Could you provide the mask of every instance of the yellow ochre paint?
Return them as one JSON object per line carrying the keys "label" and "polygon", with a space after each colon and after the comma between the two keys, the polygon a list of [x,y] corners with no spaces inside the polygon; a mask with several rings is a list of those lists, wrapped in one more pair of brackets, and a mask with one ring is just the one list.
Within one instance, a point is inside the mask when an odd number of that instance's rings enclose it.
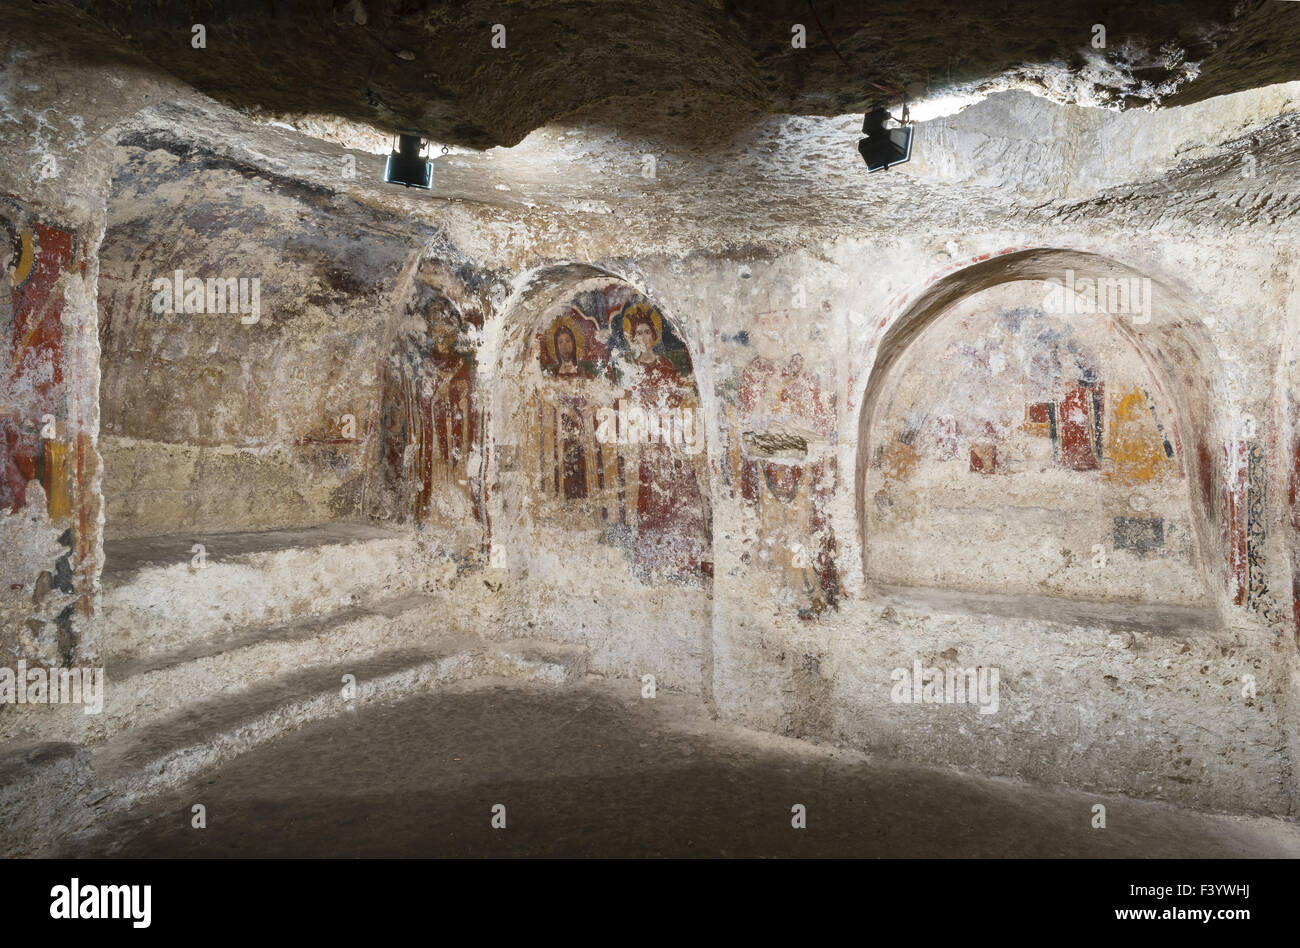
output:
{"label": "yellow ochre paint", "polygon": [[1106,467],[1105,475],[1107,479],[1126,484],[1147,483],[1167,473],[1174,463],[1165,453],[1163,440],[1150,411],[1146,394],[1140,388],[1134,388],[1112,401],[1106,441],[1106,456],[1110,463]]}

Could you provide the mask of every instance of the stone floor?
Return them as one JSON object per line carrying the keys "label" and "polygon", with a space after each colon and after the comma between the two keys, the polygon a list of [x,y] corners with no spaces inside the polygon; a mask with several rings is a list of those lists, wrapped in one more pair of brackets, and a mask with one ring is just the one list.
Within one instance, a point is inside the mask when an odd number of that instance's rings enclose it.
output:
{"label": "stone floor", "polygon": [[[1224,817],[1115,796],[1101,796],[874,760],[855,754],[708,721],[696,699],[666,694],[644,701],[634,683],[590,678],[579,688],[563,691],[493,681],[459,685],[391,704],[366,706],[339,718],[311,723],[171,793],[126,813],[88,839],[66,841],[57,856],[360,857],[488,856],[973,857],[1300,857],[1300,825],[1286,821]],[[1091,829],[1092,805],[1106,805],[1107,829]],[[206,806],[207,828],[190,828],[192,804]],[[806,805],[807,829],[791,828],[793,804]],[[490,827],[494,804],[506,806],[506,829]]]}

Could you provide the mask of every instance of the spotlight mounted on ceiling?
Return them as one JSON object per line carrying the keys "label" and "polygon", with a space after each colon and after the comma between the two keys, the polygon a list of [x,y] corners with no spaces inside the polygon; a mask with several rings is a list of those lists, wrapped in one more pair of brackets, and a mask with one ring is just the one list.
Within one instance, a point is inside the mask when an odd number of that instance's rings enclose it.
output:
{"label": "spotlight mounted on ceiling", "polygon": [[[864,117],[863,134],[867,136],[859,141],[858,149],[870,172],[883,170],[910,160],[913,134],[913,129],[908,112],[906,94],[898,89],[871,80],[850,64],[826,29],[811,0],[808,0],[808,6],[823,36],[834,53],[845,66],[857,73],[867,85],[888,96],[900,96],[902,100],[901,118],[895,120],[884,105],[877,106]],[[896,127],[888,127],[891,120],[896,121]]]}
{"label": "spotlight mounted on ceiling", "polygon": [[[896,121],[885,106],[878,106],[865,115],[862,131],[867,136],[859,141],[858,149],[870,172],[888,169],[894,165],[904,163],[910,159],[913,136],[913,127],[910,121],[905,98],[900,119]],[[890,127],[890,122],[896,122],[895,127]]]}
{"label": "spotlight mounted on ceiling", "polygon": [[431,189],[433,175],[432,162],[422,153],[428,144],[418,134],[400,134],[395,148],[387,158],[384,174],[385,183],[400,184],[407,187]]}

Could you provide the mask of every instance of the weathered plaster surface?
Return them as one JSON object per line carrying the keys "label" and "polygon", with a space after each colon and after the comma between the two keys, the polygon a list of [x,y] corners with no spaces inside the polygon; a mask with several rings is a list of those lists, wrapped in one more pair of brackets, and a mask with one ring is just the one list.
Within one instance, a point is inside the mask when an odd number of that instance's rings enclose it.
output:
{"label": "weathered plaster surface", "polygon": [[[63,270],[58,417],[85,458],[68,476],[66,516],[39,482],[0,521],[5,541],[4,645],[13,656],[175,646],[200,599],[199,639],[225,626],[225,608],[253,623],[326,608],[347,554],[284,555],[313,573],[299,596],[286,590],[298,574],[255,560],[227,566],[199,598],[181,594],[188,567],[178,560],[161,586],[93,606],[106,535],[118,538],[337,523],[365,517],[429,540],[427,561],[394,541],[392,575],[442,592],[431,622],[472,624],[490,637],[538,636],[587,646],[593,670],[703,694],[721,717],[748,725],[883,753],[1098,790],[1120,790],[1227,810],[1294,814],[1297,800],[1296,515],[1296,224],[1300,201],[1295,83],[1143,116],[1102,115],[1013,93],[919,130],[917,163],[867,179],[852,149],[855,116],[764,118],[710,151],[575,122],[536,130],[515,149],[439,157],[433,194],[414,195],[377,185],[380,158],[251,121],[175,86],[155,105],[156,80],[121,70],[118,95],[93,94],[104,74],[63,67],[52,120],[32,76],[52,64],[9,46],[13,72],[0,145],[9,155],[54,154],[56,176],[5,164],[0,188],[17,203],[16,224],[58,225],[81,242],[84,264]],[[888,393],[951,391],[964,369],[943,344],[960,337],[984,290],[1013,296],[1066,272],[1150,280],[1156,294],[1149,324],[1111,313],[1077,317],[1107,375],[1148,384],[1176,461],[1147,505],[1171,518],[1169,557],[1112,556],[1113,583],[1075,577],[1045,588],[1023,545],[999,552],[1013,568],[986,574],[968,599],[899,585],[927,578],[911,568],[876,575],[871,446],[890,432]],[[707,521],[708,569],[665,579],[661,563],[600,528],[594,496],[570,496],[540,483],[546,442],[530,432],[532,409],[574,395],[550,376],[541,351],[563,304],[595,281],[643,296],[682,343],[703,450],[689,457]],[[259,277],[264,288],[260,321],[152,314],[151,280],[178,267],[202,276]],[[891,674],[915,663],[1000,669],[1000,710],[894,703]],[[1064,502],[1071,483],[1052,474],[1017,495],[1038,529],[1095,521],[1097,510]],[[961,501],[967,517],[1026,525],[983,480]],[[72,528],[71,590],[54,587],[62,530]],[[59,645],[57,615],[77,595],[81,616]],[[938,527],[915,538],[936,559],[948,553]],[[356,439],[333,444],[342,415],[356,415]],[[629,380],[583,379],[610,398]],[[680,536],[698,536],[696,518],[681,519]],[[15,399],[15,425],[37,422]],[[22,352],[7,340],[11,373]],[[46,599],[30,602],[46,572]]]}

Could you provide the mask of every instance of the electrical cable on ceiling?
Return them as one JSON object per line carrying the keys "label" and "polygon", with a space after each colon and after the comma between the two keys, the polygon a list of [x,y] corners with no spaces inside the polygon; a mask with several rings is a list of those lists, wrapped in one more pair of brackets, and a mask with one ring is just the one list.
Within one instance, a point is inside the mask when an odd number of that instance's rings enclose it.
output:
{"label": "electrical cable on ceiling", "polygon": [[[858,141],[858,150],[870,172],[884,170],[911,159],[913,132],[905,93],[892,87],[874,81],[859,73],[861,79],[870,86],[888,95],[901,97],[901,114],[895,119],[884,105],[877,105],[865,115],[862,130],[865,137]],[[846,59],[828,32],[811,0],[807,0],[810,11],[821,33],[836,55],[845,66],[856,73],[858,72]],[[890,129],[887,124],[891,118],[900,124],[898,128]]]}
{"label": "electrical cable on ceiling", "polygon": [[[810,11],[821,33],[835,54],[845,66],[856,73],[858,72],[843,55],[825,27],[811,0],[807,0]],[[897,89],[876,82],[868,78],[864,74],[858,73],[859,77],[870,86],[882,92],[901,97],[902,101],[902,117],[899,121],[906,124],[908,119],[908,111],[905,93]]]}

